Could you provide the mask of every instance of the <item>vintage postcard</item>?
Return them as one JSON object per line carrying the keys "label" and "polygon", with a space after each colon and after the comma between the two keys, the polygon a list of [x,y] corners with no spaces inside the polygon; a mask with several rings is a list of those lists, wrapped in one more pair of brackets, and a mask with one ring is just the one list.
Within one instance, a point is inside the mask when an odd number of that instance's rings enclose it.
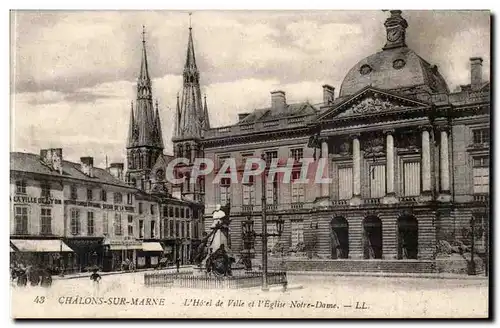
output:
{"label": "vintage postcard", "polygon": [[490,11],[418,11],[404,10],[336,11],[10,11],[11,33],[10,271],[11,314],[13,318],[483,318],[489,317],[490,227]]}

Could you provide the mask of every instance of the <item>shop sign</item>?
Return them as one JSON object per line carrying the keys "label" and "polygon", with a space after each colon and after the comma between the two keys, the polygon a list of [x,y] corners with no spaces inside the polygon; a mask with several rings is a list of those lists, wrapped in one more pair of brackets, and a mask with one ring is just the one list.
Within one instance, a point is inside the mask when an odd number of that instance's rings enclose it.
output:
{"label": "shop sign", "polygon": [[28,203],[35,204],[39,204],[48,205],[57,204],[59,205],[63,203],[60,199],[56,199],[48,197],[39,197],[23,196],[17,195],[9,198],[12,202],[17,203],[30,204]]}

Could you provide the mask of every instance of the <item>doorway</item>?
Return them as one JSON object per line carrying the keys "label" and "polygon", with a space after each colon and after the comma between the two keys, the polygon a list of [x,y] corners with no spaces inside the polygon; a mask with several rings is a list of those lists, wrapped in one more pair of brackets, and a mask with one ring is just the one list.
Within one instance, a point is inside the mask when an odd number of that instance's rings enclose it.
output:
{"label": "doorway", "polygon": [[376,216],[367,216],[363,221],[363,231],[364,259],[382,259],[382,224],[380,219]]}

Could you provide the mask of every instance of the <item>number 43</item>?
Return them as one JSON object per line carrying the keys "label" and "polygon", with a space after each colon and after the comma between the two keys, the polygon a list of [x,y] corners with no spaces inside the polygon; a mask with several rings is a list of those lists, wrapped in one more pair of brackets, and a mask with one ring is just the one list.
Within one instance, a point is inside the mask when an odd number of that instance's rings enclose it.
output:
{"label": "number 43", "polygon": [[43,304],[45,301],[45,296],[36,296],[34,300],[34,303]]}

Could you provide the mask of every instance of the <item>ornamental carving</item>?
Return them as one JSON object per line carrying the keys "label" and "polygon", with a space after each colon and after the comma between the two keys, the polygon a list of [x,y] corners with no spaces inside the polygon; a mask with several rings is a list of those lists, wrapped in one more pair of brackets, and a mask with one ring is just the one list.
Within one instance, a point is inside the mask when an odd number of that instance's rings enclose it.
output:
{"label": "ornamental carving", "polygon": [[339,116],[367,114],[380,112],[397,109],[404,108],[397,104],[378,98],[366,98],[360,102],[339,115]]}

